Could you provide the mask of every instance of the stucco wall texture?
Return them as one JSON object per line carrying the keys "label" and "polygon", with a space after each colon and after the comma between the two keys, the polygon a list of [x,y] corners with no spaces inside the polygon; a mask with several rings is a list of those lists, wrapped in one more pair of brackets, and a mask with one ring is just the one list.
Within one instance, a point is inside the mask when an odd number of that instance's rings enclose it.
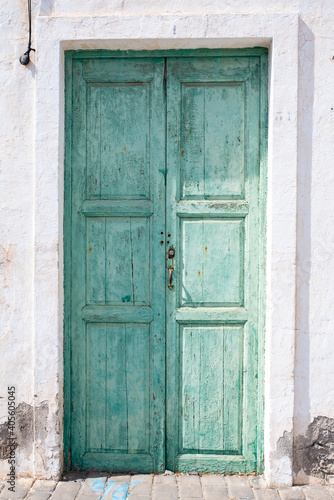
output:
{"label": "stucco wall texture", "polygon": [[[299,13],[298,136],[297,228],[297,268],[295,360],[294,378],[295,393],[293,435],[282,436],[282,441],[277,444],[278,453],[286,440],[294,439],[295,447],[294,466],[294,483],[329,481],[334,474],[332,451],[334,447],[334,226],[334,91],[334,4],[332,0],[269,1],[265,0],[143,0],[139,2],[132,0],[44,0],[32,3],[32,21],[34,30],[36,16],[81,16],[180,13],[190,15],[249,13]],[[0,131],[0,202],[2,214],[0,228],[0,297],[1,309],[0,338],[0,475],[5,478],[8,471],[6,458],[7,386],[15,386],[20,427],[18,431],[17,473],[22,476],[34,475],[34,456],[33,441],[47,439],[48,427],[48,400],[34,406],[34,365],[40,362],[34,358],[34,315],[33,293],[34,279],[34,200],[35,172],[34,168],[35,78],[39,69],[34,63],[35,57],[31,52],[31,62],[26,68],[19,64],[19,57],[27,48],[27,0],[2,0],[0,10],[0,108],[1,112]],[[38,52],[43,50],[42,44],[36,45],[33,31],[33,46]],[[44,269],[46,284],[48,279],[48,269]],[[62,417],[58,415],[60,430]],[[55,468],[48,475],[53,476]]]}

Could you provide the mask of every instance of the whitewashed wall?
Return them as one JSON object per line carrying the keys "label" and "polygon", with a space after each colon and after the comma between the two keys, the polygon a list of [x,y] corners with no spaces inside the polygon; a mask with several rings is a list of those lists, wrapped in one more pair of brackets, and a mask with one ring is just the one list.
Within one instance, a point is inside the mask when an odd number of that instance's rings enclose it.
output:
{"label": "whitewashed wall", "polygon": [[[186,15],[187,36],[194,36],[195,20],[202,16],[203,34],[210,31],[210,14],[298,14],[298,95],[297,228],[296,239],[297,247],[295,327],[295,351],[286,343],[286,358],[295,359],[294,380],[281,390],[289,398],[294,397],[293,423],[284,414],[285,398],[267,397],[267,405],[271,408],[266,427],[266,441],[276,458],[266,460],[267,476],[271,483],[290,483],[283,470],[294,440],[293,478],[295,482],[322,482],[334,474],[331,451],[334,447],[334,152],[334,3],[330,0],[271,1],[267,0],[144,0],[140,2],[132,0],[44,0],[33,3],[33,29],[37,15],[67,18],[68,27],[73,20],[87,16],[87,38],[100,38],[101,31],[91,32],[92,16],[124,16],[128,20],[135,15]],[[38,23],[37,65],[33,52],[30,66],[20,66],[18,58],[26,50],[27,32],[26,0],[2,0],[0,16],[0,114],[0,201],[2,212],[0,228],[1,309],[0,342],[0,446],[7,445],[7,386],[15,385],[17,392],[18,422],[17,433],[19,444],[17,451],[19,475],[40,475],[53,478],[61,471],[62,393],[61,373],[50,381],[46,371],[61,372],[61,338],[54,346],[46,336],[44,345],[38,326],[40,321],[52,325],[59,320],[52,305],[40,308],[38,302],[44,296],[57,294],[61,303],[55,269],[48,269],[48,253],[57,252],[56,242],[40,256],[33,251],[43,231],[38,221],[49,217],[50,225],[56,225],[51,190],[49,206],[47,192],[35,199],[35,191],[39,184],[40,165],[35,166],[35,155],[48,144],[48,130],[37,130],[37,140],[35,144],[35,111],[43,111],[43,99],[35,91],[47,65],[59,64],[57,59],[46,60],[52,29],[57,30],[57,19],[51,20],[47,31],[40,16]],[[46,110],[53,101],[59,106],[59,90],[51,78],[48,91],[43,94]],[[0,448],[0,475],[5,477],[8,472],[5,448]],[[267,358],[279,371],[283,351],[276,358],[268,343]],[[291,77],[291,66],[279,66],[279,79],[288,81]],[[45,278],[42,282],[34,276],[34,258],[43,271]],[[273,379],[267,379],[267,396],[281,380],[273,375]],[[284,298],[285,282],[290,278],[282,274],[282,302]],[[273,441],[275,420],[281,431]],[[107,17],[99,25],[102,32],[109,23]],[[285,244],[283,232],[272,236]],[[288,37],[283,21],[281,38]],[[141,34],[143,39],[147,36],[144,22]],[[80,30],[85,34],[85,24],[82,20]],[[267,470],[276,463],[277,471]],[[278,124],[283,130],[290,125]],[[287,152],[291,146],[287,137]],[[282,331],[282,350],[285,345]],[[50,130],[58,125],[50,123]]]}

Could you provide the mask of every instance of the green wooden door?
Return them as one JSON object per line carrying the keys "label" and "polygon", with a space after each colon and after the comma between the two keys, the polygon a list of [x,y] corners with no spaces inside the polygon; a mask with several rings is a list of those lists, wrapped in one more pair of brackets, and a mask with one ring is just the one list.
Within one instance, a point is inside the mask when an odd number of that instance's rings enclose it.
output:
{"label": "green wooden door", "polygon": [[[234,53],[219,51],[194,51],[168,58],[168,54],[85,52],[67,54],[66,84],[65,253],[65,455],[68,465],[74,468],[146,472],[161,472],[165,470],[211,472],[250,472],[261,469],[262,451],[262,402],[259,366],[261,359],[261,318],[263,246],[261,242],[263,204],[261,163],[265,133],[265,58],[263,50]],[[170,265],[174,266],[172,288],[167,287]],[[173,262],[167,256],[170,246],[176,250]]]}
{"label": "green wooden door", "polygon": [[167,62],[167,126],[168,130],[167,223],[176,252],[174,263],[174,290],[167,292],[167,467],[172,470],[208,472],[251,472],[257,469],[257,439],[261,434],[261,421],[258,417],[258,350],[260,231],[260,148],[261,140],[260,93],[261,73],[260,58],[174,58]]}
{"label": "green wooden door", "polygon": [[165,116],[163,79],[164,59],[73,59],[72,77],[71,122],[68,126],[71,168],[67,170],[67,179],[65,229],[68,238],[65,259],[67,282],[65,302],[70,319],[69,351],[70,401],[68,405],[71,461],[72,467],[110,470],[161,471],[164,463],[165,387],[164,375],[165,349],[165,327],[164,246],[160,244],[165,228],[165,135],[164,130]]}

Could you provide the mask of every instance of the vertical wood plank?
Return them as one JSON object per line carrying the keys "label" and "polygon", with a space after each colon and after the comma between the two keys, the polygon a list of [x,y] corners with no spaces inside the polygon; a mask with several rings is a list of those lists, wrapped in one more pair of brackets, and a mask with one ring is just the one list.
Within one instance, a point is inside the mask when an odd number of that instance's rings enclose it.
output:
{"label": "vertical wood plank", "polygon": [[106,223],[104,218],[87,218],[87,297],[88,303],[104,303],[106,296]]}
{"label": "vertical wood plank", "polygon": [[87,327],[87,341],[88,377],[87,386],[88,392],[87,396],[88,400],[88,411],[87,420],[89,424],[88,437],[88,445],[90,450],[105,449],[106,423],[106,383],[107,379],[106,364],[106,324],[89,324]]}
{"label": "vertical wood plank", "polygon": [[72,135],[72,92],[73,88],[72,75],[72,59],[67,52],[65,55],[65,148],[64,165],[64,463],[67,468],[71,467],[70,453],[71,441],[71,422],[72,418],[71,411],[71,349],[72,345],[71,332],[71,285],[72,267],[71,263],[72,241],[71,237],[72,217],[72,204],[71,181],[72,176],[71,167]]}
{"label": "vertical wood plank", "polygon": [[150,336],[151,340],[150,351],[151,360],[150,397],[150,444],[154,461],[154,471],[161,473],[166,470],[165,448],[166,382],[165,356],[166,328],[165,320],[166,316],[165,302],[166,297],[165,248],[160,241],[166,241],[165,236],[167,232],[165,221],[165,201],[166,197],[165,184],[167,171],[166,156],[166,97],[164,83],[165,59],[154,59],[154,78],[150,84],[150,106],[151,120],[150,133],[151,197],[154,203],[154,212],[150,220],[151,231],[150,236],[150,245],[152,258],[150,278],[151,286],[150,303],[154,313],[154,320],[150,325]]}
{"label": "vertical wood plank", "polygon": [[88,198],[99,198],[101,193],[101,111],[101,87],[93,87],[89,85],[87,89],[87,107],[87,170],[87,192]]}
{"label": "vertical wood plank", "polygon": [[187,220],[185,221],[181,221],[181,228],[182,248],[183,252],[182,257],[182,300],[186,303],[199,303],[203,302],[203,225],[202,221],[196,220]]}
{"label": "vertical wood plank", "polygon": [[149,327],[146,325],[132,325],[127,327],[127,351],[126,366],[127,388],[128,420],[128,448],[129,452],[147,452],[148,450],[150,428],[149,423],[149,391],[150,383],[149,354],[150,350],[149,337]]}
{"label": "vertical wood plank", "polygon": [[133,274],[132,278],[133,290],[133,299],[135,305],[144,305],[149,303],[150,297],[150,247],[150,219],[131,218],[131,230],[132,252],[132,270]]}
{"label": "vertical wood plank", "polygon": [[132,259],[130,218],[108,218],[106,222],[106,243],[107,251],[106,274],[106,293],[107,301],[113,303],[133,303],[132,268]]}
{"label": "vertical wood plank", "polygon": [[106,443],[108,449],[120,451],[127,450],[128,433],[127,432],[128,425],[127,394],[127,386],[126,363],[127,356],[126,349],[126,329],[125,325],[107,325],[106,329],[107,341],[106,355],[107,359],[107,389],[106,394],[107,416]]}
{"label": "vertical wood plank", "polygon": [[223,364],[223,353],[224,343],[223,328],[219,327],[215,328],[200,328],[200,338],[201,364],[200,368],[201,374],[200,378],[201,382],[200,389],[200,414],[199,427],[197,431],[199,434],[200,450],[208,452],[216,451],[220,452],[223,448],[222,422],[223,422],[223,402],[225,397],[222,372]]}
{"label": "vertical wood plank", "polygon": [[205,187],[205,134],[203,134],[205,118],[205,90],[200,87],[188,85],[182,85],[182,99],[181,148],[180,153],[181,177],[180,175],[182,197],[183,199],[200,197],[204,193]]}
{"label": "vertical wood plank", "polygon": [[79,313],[86,302],[87,275],[86,250],[86,221],[81,211],[82,200],[87,199],[86,179],[87,175],[86,144],[86,87],[83,78],[83,67],[81,61],[73,61],[72,81],[73,85],[72,102],[72,117],[71,172],[71,183],[69,187],[71,191],[71,226],[68,230],[71,234],[71,291],[70,295],[72,320],[70,328],[71,336],[71,435],[71,462],[81,468],[82,459],[86,446],[86,436],[87,432],[85,427],[87,406],[86,381],[87,377],[85,361],[86,355],[85,326]]}
{"label": "vertical wood plank", "polygon": [[229,451],[241,453],[241,433],[242,411],[243,382],[242,378],[243,356],[242,340],[243,342],[242,328],[238,327],[226,327],[224,329],[224,449]]}
{"label": "vertical wood plank", "polygon": [[199,436],[200,422],[200,414],[201,410],[200,405],[201,375],[201,368],[200,330],[196,328],[184,327],[182,334],[182,397],[183,417],[182,422],[183,450],[199,452],[200,434]]}

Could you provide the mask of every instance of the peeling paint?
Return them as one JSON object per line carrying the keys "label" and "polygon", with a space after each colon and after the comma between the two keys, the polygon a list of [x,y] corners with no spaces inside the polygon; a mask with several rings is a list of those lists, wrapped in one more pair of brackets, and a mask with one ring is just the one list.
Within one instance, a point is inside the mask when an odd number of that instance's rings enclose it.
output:
{"label": "peeling paint", "polygon": [[[37,433],[34,437],[34,411],[32,406],[24,402],[18,405],[16,409],[16,413],[15,436],[17,440],[16,448],[25,456],[29,456],[33,450],[33,444],[35,439],[45,440],[48,433],[47,426],[48,404],[44,402],[35,408],[35,420]],[[7,460],[9,456],[9,443],[8,422],[6,421],[2,424],[0,424],[0,460]]]}
{"label": "peeling paint", "polygon": [[334,419],[323,416],[318,416],[310,424],[305,435],[298,435],[294,441],[294,472],[296,477],[305,475],[325,479],[334,474]]}
{"label": "peeling paint", "polygon": [[293,439],[292,436],[292,432],[284,431],[283,436],[281,436],[277,442],[276,450],[276,454],[275,459],[279,460],[284,457],[289,457],[292,462],[292,452],[293,448],[292,443]]}
{"label": "peeling paint", "polygon": [[[16,409],[15,437],[17,438],[17,447],[31,451],[33,444],[33,410],[32,406],[25,403],[20,403]],[[9,459],[9,442],[8,421],[0,425],[0,460]]]}

